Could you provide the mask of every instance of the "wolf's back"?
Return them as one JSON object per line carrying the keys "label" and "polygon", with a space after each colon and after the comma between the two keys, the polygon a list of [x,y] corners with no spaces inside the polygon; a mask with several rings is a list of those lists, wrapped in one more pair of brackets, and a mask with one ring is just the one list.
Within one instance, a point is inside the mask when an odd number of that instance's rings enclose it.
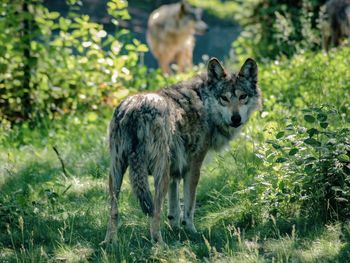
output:
{"label": "wolf's back", "polygon": [[138,199],[143,212],[148,215],[153,216],[153,199],[149,188],[148,175],[153,174],[156,180],[162,175],[160,171],[163,171],[168,161],[170,140],[169,113],[165,99],[157,94],[139,94],[128,98],[119,105],[116,109],[110,125],[110,148],[112,159],[112,167],[123,162],[127,163],[129,167],[130,182],[133,190]]}

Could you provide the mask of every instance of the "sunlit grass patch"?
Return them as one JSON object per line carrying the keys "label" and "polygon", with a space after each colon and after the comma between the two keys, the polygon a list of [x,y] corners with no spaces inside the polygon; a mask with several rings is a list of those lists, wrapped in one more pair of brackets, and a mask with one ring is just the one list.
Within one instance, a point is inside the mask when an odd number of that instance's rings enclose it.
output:
{"label": "sunlit grass patch", "polygon": [[94,251],[95,250],[87,245],[78,244],[74,246],[62,245],[58,245],[58,247],[54,252],[54,260],[57,262],[88,262],[89,259]]}
{"label": "sunlit grass patch", "polygon": [[309,233],[309,236],[298,235],[298,233],[293,231],[291,235],[281,236],[277,239],[271,239],[263,242],[263,248],[267,256],[274,259],[278,262],[284,262],[288,261],[295,262],[342,262],[340,261],[339,253],[346,244],[345,242],[341,240],[341,231],[339,225],[330,225],[322,231],[320,230]]}
{"label": "sunlit grass patch", "polygon": [[339,253],[347,244],[341,240],[341,229],[340,225],[329,225],[321,235],[321,236],[309,241],[305,245],[305,249],[297,251],[297,254],[302,262],[325,262],[332,261],[338,258]]}
{"label": "sunlit grass patch", "polygon": [[70,194],[78,195],[83,195],[89,192],[91,193],[96,191],[97,196],[98,194],[99,196],[101,192],[106,192],[107,187],[106,183],[106,179],[95,179],[91,177],[87,177],[85,176],[83,177],[73,176],[64,180],[65,185],[69,187],[66,191]]}

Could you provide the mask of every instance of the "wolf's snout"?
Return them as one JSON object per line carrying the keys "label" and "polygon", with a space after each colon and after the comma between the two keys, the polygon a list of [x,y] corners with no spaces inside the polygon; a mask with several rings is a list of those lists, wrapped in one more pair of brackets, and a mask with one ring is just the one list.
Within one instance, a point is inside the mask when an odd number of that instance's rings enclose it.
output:
{"label": "wolf's snout", "polygon": [[240,126],[241,124],[241,116],[238,114],[234,114],[231,118],[231,126],[236,128]]}
{"label": "wolf's snout", "polygon": [[198,21],[196,24],[195,29],[196,34],[201,35],[203,35],[209,31],[209,27],[206,23],[202,21]]}

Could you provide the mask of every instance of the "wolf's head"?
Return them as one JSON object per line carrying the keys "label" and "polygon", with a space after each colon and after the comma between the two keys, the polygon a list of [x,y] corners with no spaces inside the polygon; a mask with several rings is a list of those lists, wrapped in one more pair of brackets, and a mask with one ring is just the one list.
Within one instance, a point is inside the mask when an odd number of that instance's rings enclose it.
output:
{"label": "wolf's head", "polygon": [[179,23],[182,23],[181,27],[185,26],[186,27],[190,27],[194,28],[196,34],[202,35],[206,33],[208,30],[208,26],[202,19],[202,9],[193,7],[185,1],[181,1],[180,5],[179,18]]}
{"label": "wolf's head", "polygon": [[216,125],[226,130],[229,128],[238,128],[247,122],[252,112],[261,106],[261,92],[257,85],[257,78],[258,70],[256,62],[252,59],[247,59],[241,68],[238,74],[228,74],[220,62],[215,58],[211,58],[208,64],[208,90],[209,94],[207,103],[209,103],[211,117]]}

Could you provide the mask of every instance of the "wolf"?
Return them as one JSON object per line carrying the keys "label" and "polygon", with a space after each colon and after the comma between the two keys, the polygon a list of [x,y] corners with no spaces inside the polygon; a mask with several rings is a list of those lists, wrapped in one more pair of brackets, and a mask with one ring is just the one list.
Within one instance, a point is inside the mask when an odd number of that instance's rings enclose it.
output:
{"label": "wolf", "polygon": [[331,46],[335,47],[339,46],[341,39],[345,37],[350,39],[350,0],[329,0],[325,6],[325,18],[323,22],[323,47],[327,52]]}
{"label": "wolf", "polygon": [[192,67],[192,60],[195,41],[194,34],[204,34],[208,29],[207,24],[201,19],[202,13],[201,9],[192,7],[187,2],[183,1],[175,4],[164,5],[152,12],[148,21],[148,28],[146,38],[151,51],[157,60],[160,67],[164,73],[170,74],[171,71],[169,66],[171,62],[176,61],[179,72],[183,72],[186,68]]}
{"label": "wolf", "polygon": [[[119,104],[115,110],[109,128],[109,142],[111,161],[109,180],[110,206],[110,214],[107,232],[105,239],[102,243],[110,242],[116,235],[116,226],[118,218],[118,200],[125,170],[129,167],[129,176],[133,191],[136,195],[143,212],[150,217],[150,229],[152,240],[162,242],[162,237],[160,231],[160,215],[163,202],[168,191],[168,219],[171,226],[176,228],[180,226],[179,181],[184,180],[184,207],[182,225],[192,232],[197,232],[193,221],[195,208],[196,190],[200,175],[200,170],[205,156],[210,149],[219,150],[235,137],[246,123],[253,112],[261,106],[261,92],[257,84],[258,67],[254,59],[247,59],[241,68],[238,74],[229,74],[215,57],[208,62],[206,74],[202,74],[188,80],[153,93],[143,93],[130,96]],[[153,199],[150,189],[147,176],[153,174],[155,193]]]}

